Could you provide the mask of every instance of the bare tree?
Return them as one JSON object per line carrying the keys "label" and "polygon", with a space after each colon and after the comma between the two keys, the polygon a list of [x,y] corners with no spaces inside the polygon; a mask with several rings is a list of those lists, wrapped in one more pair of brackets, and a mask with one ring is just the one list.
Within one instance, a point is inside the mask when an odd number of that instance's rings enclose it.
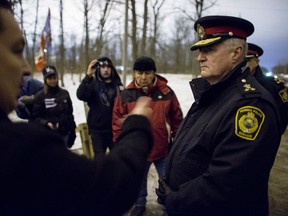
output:
{"label": "bare tree", "polygon": [[[24,13],[23,4],[22,0],[18,0],[20,1],[18,2],[20,6],[20,26],[24,34],[24,37],[26,41],[26,46],[28,46],[28,44],[26,32],[24,28]],[[29,59],[30,55],[29,48],[27,48],[25,49],[26,53],[26,58]]]}
{"label": "bare tree", "polygon": [[[134,61],[138,56],[147,53],[152,57],[157,59],[157,65],[164,71],[176,71],[181,73],[193,68],[193,72],[196,76],[198,63],[192,63],[195,56],[191,57],[192,53],[186,50],[191,44],[194,32],[189,31],[198,17],[202,16],[203,12],[214,5],[216,0],[197,0],[186,0],[185,8],[174,7],[167,11],[167,0],[127,0],[129,3],[129,23],[128,28],[129,37],[127,63]],[[78,71],[84,72],[92,58],[103,54],[104,51],[112,57],[114,62],[121,62],[124,57],[122,49],[124,27],[122,31],[115,28],[124,26],[124,0],[82,0],[80,8],[83,13],[83,39],[80,44],[77,39],[74,45],[74,58],[70,49],[69,54],[66,58],[67,47],[64,43],[64,24],[62,10],[66,15],[66,8],[63,8],[63,0],[60,1],[60,24],[59,39],[54,42],[59,44],[59,48],[54,53],[53,59],[57,59],[60,71],[64,73],[67,66],[65,62],[75,61],[75,51],[77,51]],[[28,7],[26,13],[21,5],[23,0],[18,1],[18,14],[26,19],[24,14],[30,14],[34,14],[34,18],[29,20],[35,21],[35,25],[28,24],[34,28],[25,28],[31,33],[27,32],[28,42],[33,36],[33,47],[28,49],[27,53],[32,51],[34,53],[37,34],[39,0],[32,0],[36,7]],[[176,19],[175,31],[172,36],[160,37],[159,36],[168,33],[161,30],[161,23],[169,15],[170,23]],[[172,15],[180,12],[182,17],[179,16],[175,19]],[[22,25],[26,25],[23,21]],[[173,29],[169,28],[170,32]],[[81,74],[79,77],[81,81]],[[167,28],[163,30],[167,31]]]}
{"label": "bare tree", "polygon": [[[149,1],[148,0],[144,0],[143,5],[143,14],[141,15],[137,14],[136,7],[136,1],[134,0],[130,0],[131,6],[131,13],[132,17],[131,18],[132,26],[131,35],[132,53],[132,57],[133,61],[137,58],[139,54],[142,55],[146,53],[148,44],[147,35],[148,31],[149,13],[148,5]],[[150,1],[151,5],[152,5],[153,17],[153,21],[150,21],[153,23],[152,32],[152,36],[150,36],[149,40],[150,50],[149,48],[149,53],[152,58],[156,58],[156,45],[158,36],[158,32],[159,16],[160,10],[166,0],[157,0],[153,2]],[[139,16],[143,20],[142,29],[138,28],[138,20]],[[142,32],[140,33],[142,36],[140,41],[138,37],[137,32]],[[138,49],[138,45],[141,44],[140,50]]]}
{"label": "bare tree", "polygon": [[101,55],[104,44],[103,36],[105,28],[105,25],[109,16],[113,5],[113,1],[109,0],[105,0],[103,10],[101,6],[102,6],[101,1],[99,1],[100,8],[99,9],[99,13],[101,16],[99,21],[98,30],[98,31],[95,44],[96,50],[96,54],[95,52],[96,57],[100,56]]}
{"label": "bare tree", "polygon": [[90,62],[89,49],[90,42],[89,31],[90,26],[89,21],[89,12],[91,12],[91,9],[94,3],[94,0],[90,2],[88,1],[90,0],[83,0],[83,4],[84,20],[85,38],[84,49],[84,53],[85,57],[84,60],[84,67],[85,69],[88,68],[89,62]]}
{"label": "bare tree", "polygon": [[60,56],[60,65],[59,65],[61,81],[61,86],[65,86],[64,81],[65,58],[65,54],[64,37],[64,33],[63,16],[63,0],[60,0],[59,2],[60,20],[60,50],[59,48]]}
{"label": "bare tree", "polygon": [[[216,4],[217,0],[206,0],[208,1],[200,0],[186,0],[190,3],[185,5],[185,8],[175,8],[178,10],[186,17],[187,21],[191,23],[191,26],[194,26],[195,21],[201,17],[202,17],[202,13],[207,10],[214,6]],[[197,56],[197,51],[196,53],[195,51],[191,53],[192,61],[192,74],[195,76],[199,75],[199,65],[196,60]],[[197,37],[195,31],[194,34],[194,40],[191,42],[194,43],[197,39]]]}
{"label": "bare tree", "polygon": [[180,11],[185,17],[193,23],[202,16],[203,11],[205,11],[209,9],[215,5],[217,1],[218,0],[205,0],[207,1],[201,0],[186,0],[187,2],[187,4],[185,4],[185,8],[176,7],[175,9]]}
{"label": "bare tree", "polygon": [[138,55],[138,47],[137,30],[137,19],[136,6],[136,2],[135,0],[131,0],[131,10],[132,18],[131,20],[132,24],[132,28],[131,32],[132,32],[131,38],[132,48],[132,57],[133,61],[135,61]]}
{"label": "bare tree", "polygon": [[77,42],[76,38],[77,38],[75,34],[71,34],[70,37],[70,44],[71,46],[67,48],[66,46],[66,48],[68,56],[68,59],[67,64],[68,68],[67,68],[71,74],[72,81],[74,79],[74,75],[76,71],[80,70],[77,65],[77,53],[79,53],[79,46],[77,49]]}
{"label": "bare tree", "polygon": [[184,17],[180,17],[175,20],[175,31],[173,39],[171,46],[172,46],[172,52],[175,56],[173,58],[175,61],[175,72],[178,73],[185,73],[186,71],[187,60],[187,56],[189,56],[189,52],[187,52],[188,43],[187,40],[190,36],[192,32],[190,25],[183,21]]}
{"label": "bare tree", "polygon": [[148,15],[148,0],[144,0],[144,4],[143,21],[143,29],[142,33],[141,48],[140,52],[142,56],[145,52],[147,36],[147,31]]}
{"label": "bare tree", "polygon": [[[31,51],[29,41],[27,39],[27,33],[24,26],[24,15],[23,2],[24,1],[20,0],[17,2],[19,3],[20,17],[19,16],[20,21],[20,25],[24,35],[24,37],[26,41],[26,48],[25,50],[26,54],[26,58],[31,66],[34,68],[34,54],[31,55]],[[36,13],[37,14],[35,22],[35,31],[36,33],[36,28],[38,20],[38,16],[39,0],[37,0]],[[34,53],[35,46],[35,42],[33,39],[32,44],[32,53]]]}

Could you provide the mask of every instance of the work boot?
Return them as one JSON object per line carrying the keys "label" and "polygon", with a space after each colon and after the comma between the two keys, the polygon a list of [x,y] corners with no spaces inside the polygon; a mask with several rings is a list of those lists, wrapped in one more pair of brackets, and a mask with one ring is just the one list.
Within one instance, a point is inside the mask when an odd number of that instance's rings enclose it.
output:
{"label": "work boot", "polygon": [[129,216],[142,216],[144,213],[146,209],[146,207],[144,206],[134,206],[134,207],[131,211]]}

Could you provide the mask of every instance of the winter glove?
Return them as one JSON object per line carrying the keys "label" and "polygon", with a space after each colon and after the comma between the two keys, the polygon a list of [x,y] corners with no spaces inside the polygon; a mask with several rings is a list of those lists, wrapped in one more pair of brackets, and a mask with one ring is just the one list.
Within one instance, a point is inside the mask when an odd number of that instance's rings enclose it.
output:
{"label": "winter glove", "polygon": [[159,185],[158,188],[154,189],[156,190],[156,195],[157,193],[158,198],[157,200],[159,204],[165,205],[166,200],[166,196],[168,196],[172,191],[172,190],[167,184],[164,178],[160,178],[158,181]]}
{"label": "winter glove", "polygon": [[25,107],[25,105],[22,101],[18,100],[17,108],[20,109],[24,109]]}
{"label": "winter glove", "polygon": [[23,103],[25,104],[29,104],[33,103],[34,99],[34,95],[29,96],[25,95],[21,97],[18,99],[18,100]]}

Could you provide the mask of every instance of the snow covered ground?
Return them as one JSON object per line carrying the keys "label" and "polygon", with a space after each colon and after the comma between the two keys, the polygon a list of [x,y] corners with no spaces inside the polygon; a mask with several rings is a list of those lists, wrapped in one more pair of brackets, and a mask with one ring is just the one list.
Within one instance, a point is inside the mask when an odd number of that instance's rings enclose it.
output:
{"label": "snow covered ground", "polygon": [[[192,76],[191,75],[175,74],[159,74],[165,77],[168,81],[168,85],[174,90],[177,96],[184,115],[185,116],[194,100],[191,89],[190,90],[189,81],[190,81]],[[65,87],[69,92],[73,103],[74,115],[76,124],[79,125],[78,124],[86,122],[86,118],[85,115],[83,102],[77,99],[76,95],[76,91],[79,85],[79,78],[74,76],[72,80],[70,75],[66,75],[65,78]],[[79,148],[81,147],[81,142],[79,137],[78,135],[74,145],[72,149]],[[128,75],[126,83],[130,83],[132,79],[132,75]]]}
{"label": "snow covered ground", "polygon": [[[185,116],[187,112],[194,100],[191,89],[190,90],[189,82],[191,79],[192,75],[182,74],[159,74],[165,77],[168,81],[168,85],[173,89],[177,96],[184,115]],[[79,85],[79,79],[78,75],[71,76],[71,74],[66,74],[64,77],[64,82],[65,86],[64,88],[68,90],[70,94],[71,99],[73,103],[74,114],[76,125],[87,122],[86,120],[83,101],[78,100],[76,96],[76,91]],[[82,146],[79,134],[78,134],[74,145],[71,149],[81,149]],[[43,82],[42,74],[40,73],[35,73],[33,77]],[[10,114],[11,119],[15,121],[21,121],[21,119],[18,119],[14,112]],[[132,75],[131,74],[127,76],[126,84],[130,83],[132,79]]]}

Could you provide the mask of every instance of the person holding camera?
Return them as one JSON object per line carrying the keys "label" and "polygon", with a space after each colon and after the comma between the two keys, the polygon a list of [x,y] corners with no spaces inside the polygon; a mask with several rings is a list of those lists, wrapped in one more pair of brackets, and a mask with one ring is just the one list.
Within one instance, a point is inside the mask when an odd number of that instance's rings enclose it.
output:
{"label": "person holding camera", "polygon": [[125,89],[122,84],[121,79],[114,66],[111,60],[107,57],[101,57],[90,62],[87,70],[86,75],[80,84],[78,88],[76,93],[78,99],[87,102],[89,109],[87,117],[87,121],[89,133],[91,137],[93,148],[94,153],[94,157],[101,155],[105,155],[107,147],[110,151],[113,147],[112,122],[112,112],[114,104],[114,100],[121,90]]}

